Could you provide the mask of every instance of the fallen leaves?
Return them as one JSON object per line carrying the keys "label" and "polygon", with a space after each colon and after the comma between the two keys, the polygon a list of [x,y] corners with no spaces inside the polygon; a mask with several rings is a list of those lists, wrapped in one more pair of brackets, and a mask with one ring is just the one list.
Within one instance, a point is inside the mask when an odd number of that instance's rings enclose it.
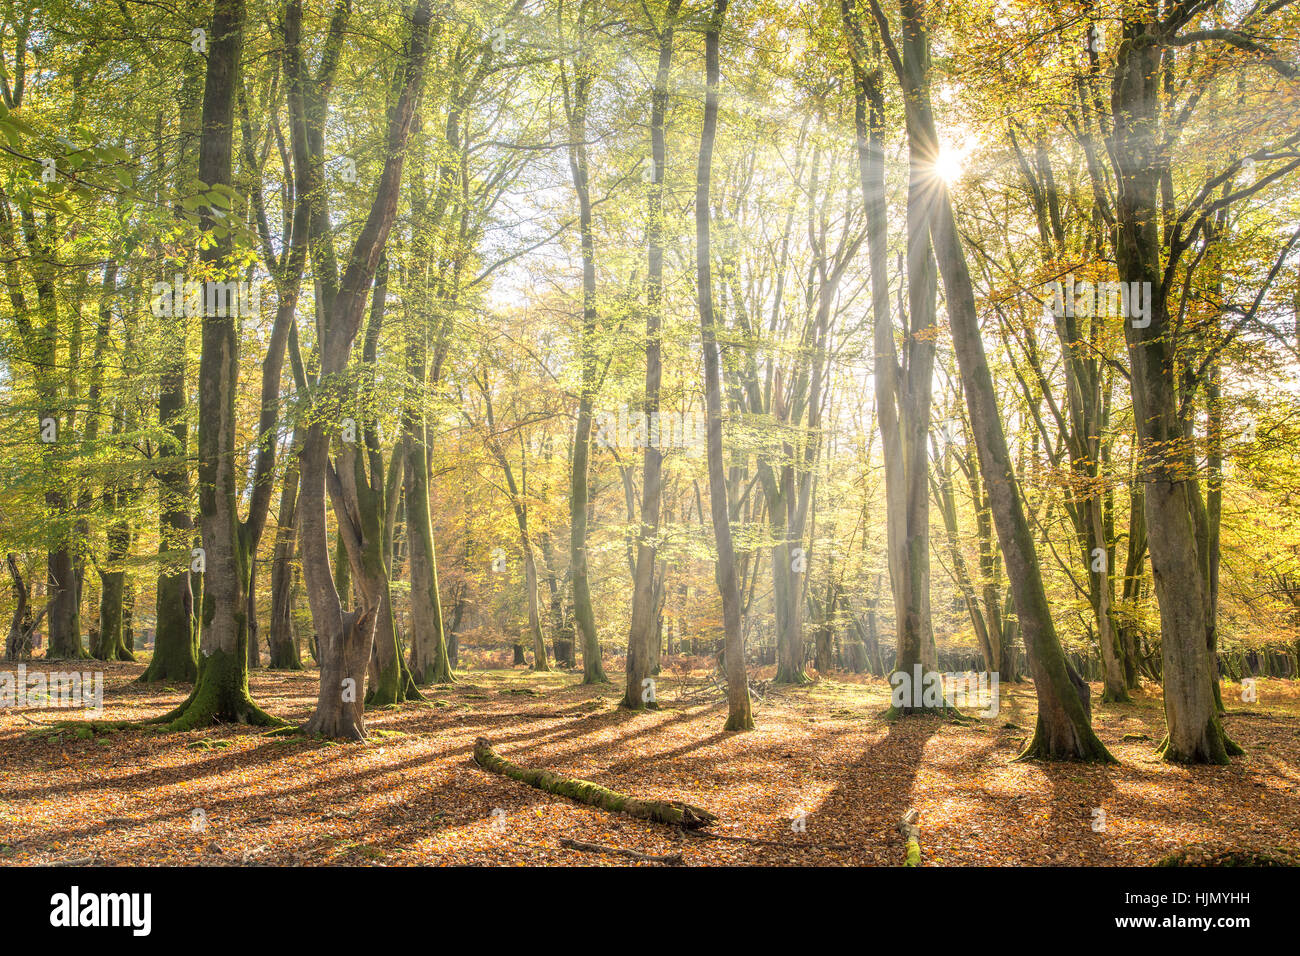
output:
{"label": "fallen leaves", "polygon": [[[367,713],[370,742],[338,744],[229,725],[176,735],[141,727],[85,738],[31,727],[30,719],[53,723],[69,715],[55,710],[0,714],[0,866],[92,859],[95,864],[238,865],[662,865],[651,858],[682,858],[685,865],[900,865],[905,855],[896,822],[912,806],[920,812],[922,865],[1149,865],[1189,846],[1232,847],[1238,852],[1282,855],[1300,844],[1300,710],[1294,682],[1269,681],[1247,720],[1229,712],[1227,728],[1251,755],[1226,767],[1177,768],[1154,759],[1152,742],[1164,735],[1158,695],[1122,705],[1094,705],[1095,725],[1119,766],[1012,762],[1035,712],[1031,686],[1007,694],[999,718],[963,724],[930,717],[881,721],[889,690],[882,680],[825,680],[806,688],[771,688],[750,734],[724,734],[721,702],[673,705],[674,677],[660,677],[660,710],[634,714],[615,708],[618,686],[583,687],[574,674],[495,670],[469,672],[467,681],[436,691],[434,702]],[[723,821],[707,832],[727,839],[690,839],[679,831],[577,804],[481,770],[469,758],[477,736],[499,740],[512,759],[651,799],[682,800],[710,807]],[[106,665],[106,721],[143,720],[171,708],[186,691],[132,684],[142,665]],[[280,717],[301,722],[316,700],[316,674],[257,671],[250,681],[255,700]]]}

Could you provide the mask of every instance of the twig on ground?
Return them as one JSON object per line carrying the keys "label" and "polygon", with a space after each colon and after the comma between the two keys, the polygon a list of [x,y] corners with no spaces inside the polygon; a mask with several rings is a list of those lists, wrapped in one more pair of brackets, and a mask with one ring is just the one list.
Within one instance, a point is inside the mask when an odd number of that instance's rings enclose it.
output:
{"label": "twig on ground", "polygon": [[671,854],[659,855],[648,854],[626,848],[605,845],[580,841],[562,837],[559,841],[561,845],[578,851],[595,853],[612,854],[624,856],[640,861],[669,864],[681,864],[684,856],[679,852]]}
{"label": "twig on ground", "polygon": [[769,846],[787,849],[813,849],[851,851],[856,848],[847,845],[804,842],[787,842],[707,832],[685,831],[690,836],[705,839],[741,842],[754,845]]}

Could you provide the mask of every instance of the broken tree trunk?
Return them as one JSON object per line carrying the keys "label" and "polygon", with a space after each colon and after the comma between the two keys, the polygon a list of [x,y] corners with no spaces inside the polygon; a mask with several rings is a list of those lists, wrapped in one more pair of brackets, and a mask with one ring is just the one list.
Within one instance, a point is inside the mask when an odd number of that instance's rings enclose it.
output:
{"label": "broken tree trunk", "polygon": [[919,811],[912,807],[902,816],[898,825],[898,830],[906,842],[906,858],[903,865],[907,867],[920,867],[919,828],[916,824],[919,819]]}
{"label": "broken tree trunk", "polygon": [[604,787],[593,782],[560,776],[545,770],[525,768],[512,763],[497,754],[486,738],[478,737],[473,752],[475,762],[484,769],[527,784],[544,791],[612,812],[621,812],[637,818],[681,827],[688,831],[710,826],[718,818],[707,810],[677,801],[642,800]]}

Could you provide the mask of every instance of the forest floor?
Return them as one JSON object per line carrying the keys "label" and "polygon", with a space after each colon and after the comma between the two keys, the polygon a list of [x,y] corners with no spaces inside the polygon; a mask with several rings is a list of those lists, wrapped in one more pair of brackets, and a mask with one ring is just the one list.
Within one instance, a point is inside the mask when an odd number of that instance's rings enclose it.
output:
{"label": "forest floor", "polygon": [[[0,710],[0,864],[409,865],[622,864],[629,860],[563,848],[562,837],[659,854],[682,852],[686,864],[815,864],[900,865],[905,852],[895,824],[910,806],[919,809],[923,865],[1147,865],[1189,844],[1300,851],[1300,682],[1260,679],[1257,703],[1242,704],[1238,685],[1224,684],[1228,732],[1248,753],[1226,767],[1167,766],[1153,754],[1165,724],[1157,687],[1130,705],[1099,705],[1094,684],[1094,726],[1119,763],[1111,766],[1012,762],[1035,722],[1032,685],[1002,685],[999,715],[966,723],[933,717],[885,721],[889,687],[884,680],[841,675],[804,687],[769,690],[755,705],[756,731],[724,734],[725,705],[719,698],[678,699],[702,682],[664,675],[658,683],[659,710],[636,714],[617,709],[620,685],[582,686],[571,672],[536,673],[518,669],[460,671],[455,685],[424,689],[429,700],[367,713],[370,741],[348,745],[298,737],[265,737],[260,729],[230,725],[182,734],[134,728],[98,737],[47,726],[80,713],[36,708]],[[577,804],[479,769],[470,752],[483,735],[510,761],[592,780],[640,797],[685,800],[718,815],[711,832],[765,843],[709,839]],[[134,684],[144,662],[104,665],[104,721],[135,720],[161,715],[183,698],[189,687]],[[294,723],[306,719],[315,701],[317,674],[258,670],[251,676],[252,695],[268,711]]]}

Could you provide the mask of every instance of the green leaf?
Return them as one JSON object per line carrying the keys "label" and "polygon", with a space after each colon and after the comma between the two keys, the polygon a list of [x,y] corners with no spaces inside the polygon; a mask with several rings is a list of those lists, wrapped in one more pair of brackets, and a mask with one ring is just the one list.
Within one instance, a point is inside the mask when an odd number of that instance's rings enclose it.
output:
{"label": "green leaf", "polygon": [[20,118],[14,113],[10,112],[5,118],[6,122],[25,135],[30,136],[37,136],[36,130]]}

